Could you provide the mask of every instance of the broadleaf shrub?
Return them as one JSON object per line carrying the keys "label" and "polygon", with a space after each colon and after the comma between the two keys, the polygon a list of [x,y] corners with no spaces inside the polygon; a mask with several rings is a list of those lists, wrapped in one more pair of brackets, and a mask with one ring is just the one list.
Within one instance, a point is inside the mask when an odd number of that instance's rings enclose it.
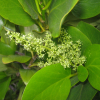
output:
{"label": "broadleaf shrub", "polygon": [[0,100],[99,100],[100,98],[100,56],[100,22],[99,24],[100,18],[100,0],[41,0],[1,0],[0,3],[0,90],[1,88],[0,95]]}

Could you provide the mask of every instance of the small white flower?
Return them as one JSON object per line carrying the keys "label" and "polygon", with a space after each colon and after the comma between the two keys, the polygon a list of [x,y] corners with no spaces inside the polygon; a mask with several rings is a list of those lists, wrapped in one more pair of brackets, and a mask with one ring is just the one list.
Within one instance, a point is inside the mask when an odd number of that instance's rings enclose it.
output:
{"label": "small white flower", "polygon": [[15,40],[16,46],[19,42],[24,48],[25,49],[30,52],[31,51],[35,51],[39,57],[39,59],[40,59],[44,60],[43,59],[46,54],[47,58],[46,61],[40,61],[38,64],[38,66],[42,68],[43,67],[47,66],[51,64],[61,63],[62,66],[64,66],[64,68],[69,68],[71,65],[73,68],[73,70],[76,70],[78,66],[79,65],[83,65],[85,63],[86,59],[83,55],[81,58],[81,41],[79,40],[75,42],[77,43],[73,43],[72,39],[71,41],[71,36],[65,31],[67,30],[62,30],[61,33],[60,37],[58,38],[58,42],[60,43],[56,44],[55,44],[50,33],[51,32],[46,32],[46,34],[44,38],[43,39],[41,38],[37,38],[33,35],[31,35],[31,33],[24,35],[19,34],[21,33],[7,31],[7,33],[6,34],[10,37],[8,38],[12,39],[14,38]]}

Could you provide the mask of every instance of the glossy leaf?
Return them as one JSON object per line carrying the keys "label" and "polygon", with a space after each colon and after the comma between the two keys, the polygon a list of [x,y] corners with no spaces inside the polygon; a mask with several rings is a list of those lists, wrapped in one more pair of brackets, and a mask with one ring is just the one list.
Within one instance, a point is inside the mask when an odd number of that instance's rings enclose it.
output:
{"label": "glossy leaf", "polygon": [[25,84],[26,85],[27,85],[30,79],[35,73],[37,71],[33,70],[30,70],[20,69],[20,71],[19,71],[22,79]]}
{"label": "glossy leaf", "polygon": [[100,31],[96,29],[96,28],[89,24],[81,21],[81,22],[78,23],[77,28],[83,33],[87,36],[92,43],[93,44],[100,44]]}
{"label": "glossy leaf", "polygon": [[84,19],[96,16],[97,15],[100,13],[100,0],[91,0],[93,1],[89,0],[79,0],[78,4],[74,7],[73,12],[74,15],[82,19]]}
{"label": "glossy leaf", "polygon": [[100,45],[98,44],[92,44],[94,45],[90,46],[85,50],[84,55],[86,56],[87,60],[85,66],[88,70],[89,74],[89,75],[88,79],[90,83],[95,89],[100,90]]}
{"label": "glossy leaf", "polygon": [[83,82],[87,79],[88,75],[88,73],[87,69],[83,66],[78,66],[77,72],[78,74],[78,79],[82,82]]}
{"label": "glossy leaf", "polygon": [[84,49],[85,50],[89,45],[93,45],[92,44],[88,37],[78,29],[72,26],[70,26],[67,28],[67,32],[71,35],[72,39],[74,42],[80,40],[82,44],[81,49],[83,54]]}
{"label": "glossy leaf", "polygon": [[2,59],[2,57],[4,56],[0,55],[0,72],[3,71],[7,70],[7,68],[5,64],[3,64]]}
{"label": "glossy leaf", "polygon": [[7,90],[8,90],[11,79],[12,78],[4,78],[0,80],[0,100],[4,100]]}
{"label": "glossy leaf", "polygon": [[51,8],[50,11],[48,20],[49,22],[48,21],[49,25],[49,28],[51,32],[53,37],[58,37],[60,33],[61,26],[63,22],[64,19],[73,8],[76,4],[78,1],[79,0],[54,0],[50,8]]}
{"label": "glossy leaf", "polygon": [[66,69],[66,70],[59,64],[54,64],[43,68],[37,72],[37,73],[32,76],[34,77],[32,77],[27,85],[23,94],[22,100],[28,100],[26,99],[33,100],[66,100],[67,97],[70,91],[71,86],[71,82],[70,82],[69,78],[71,74],[71,70],[70,69]]}
{"label": "glossy leaf", "polygon": [[92,100],[95,95],[97,92],[98,91],[94,89],[89,83],[88,81],[87,83],[83,84],[85,83],[80,83],[80,84],[71,89],[71,91],[67,100]]}
{"label": "glossy leaf", "polygon": [[13,23],[18,24],[16,25],[29,26],[33,24],[33,21],[29,15],[25,12],[24,11],[22,7],[18,1],[19,0],[1,0],[0,3],[0,15],[4,18],[8,20]]}
{"label": "glossy leaf", "polygon": [[18,0],[23,7],[26,12],[30,15],[32,15],[30,16],[34,19],[37,19],[38,18],[38,14],[39,14],[37,10],[36,3],[35,5],[35,0]]}
{"label": "glossy leaf", "polygon": [[9,55],[14,54],[15,51],[8,45],[2,42],[0,42],[0,54],[5,55]]}
{"label": "glossy leaf", "polygon": [[2,60],[4,64],[10,63],[16,61],[22,63],[24,63],[30,60],[32,58],[28,56],[13,55],[8,55],[10,56],[4,57],[3,56]]}

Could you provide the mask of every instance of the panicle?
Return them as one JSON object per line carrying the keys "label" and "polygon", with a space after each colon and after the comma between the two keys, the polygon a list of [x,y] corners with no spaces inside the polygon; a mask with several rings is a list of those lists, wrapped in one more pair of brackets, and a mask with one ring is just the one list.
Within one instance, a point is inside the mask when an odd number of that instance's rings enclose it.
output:
{"label": "panicle", "polygon": [[43,67],[45,67],[52,64],[61,63],[62,66],[64,66],[64,68],[70,68],[70,67],[74,69],[72,70],[76,70],[79,65],[83,65],[84,64],[86,60],[85,56],[81,56],[81,41],[79,40],[75,42],[77,43],[73,43],[72,39],[71,41],[71,36],[65,31],[67,30],[62,29],[61,31],[61,35],[59,36],[57,40],[58,40],[58,44],[55,44],[55,43],[52,38],[52,35],[47,31],[44,38],[37,38],[33,35],[31,33],[24,35],[19,34],[21,33],[15,32],[7,31],[7,33],[6,33],[12,41],[12,39],[15,39],[16,44],[20,43],[24,48],[26,50],[30,52],[32,51],[33,52],[37,52],[38,57],[39,59],[38,66],[42,68]]}

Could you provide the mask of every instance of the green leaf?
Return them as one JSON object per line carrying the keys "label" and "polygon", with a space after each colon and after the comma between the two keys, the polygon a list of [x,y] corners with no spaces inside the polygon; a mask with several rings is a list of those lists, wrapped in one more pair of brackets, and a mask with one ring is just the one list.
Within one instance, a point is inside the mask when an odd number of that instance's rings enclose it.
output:
{"label": "green leaf", "polygon": [[24,63],[30,60],[32,58],[28,56],[13,55],[8,55],[10,56],[4,57],[3,56],[2,60],[4,64],[10,63],[16,61],[22,63]]}
{"label": "green leaf", "polygon": [[88,73],[87,69],[83,66],[78,66],[77,72],[78,74],[78,79],[82,82],[83,82],[87,79],[88,75]]}
{"label": "green leaf", "polygon": [[30,79],[35,73],[37,71],[33,70],[29,70],[21,69],[19,71],[22,79],[25,84],[26,85],[27,85]]}
{"label": "green leaf", "polygon": [[60,33],[61,26],[64,20],[64,19],[73,8],[76,4],[78,1],[79,0],[54,0],[51,6],[51,7],[48,20],[49,22],[48,21],[49,25],[49,28],[51,32],[53,37],[58,37]]}
{"label": "green leaf", "polygon": [[100,31],[96,29],[96,28],[89,24],[81,21],[81,22],[78,23],[77,28],[83,33],[87,36],[92,43],[93,44],[99,44],[100,42]]}
{"label": "green leaf", "polygon": [[38,17],[38,13],[37,8],[35,2],[35,0],[18,0],[23,7],[26,12],[30,15],[32,15],[30,16],[34,19],[37,19]]}
{"label": "green leaf", "polygon": [[10,38],[6,35],[7,31],[6,30],[16,31],[15,30],[15,24],[12,23],[7,20],[5,25],[2,31],[1,32],[1,36],[4,41],[4,43],[8,44],[9,45],[11,41],[10,42]]}
{"label": "green leaf", "polygon": [[0,72],[0,80],[6,77],[7,77],[5,73],[4,72]]}
{"label": "green leaf", "polygon": [[97,15],[100,13],[100,0],[91,0],[93,1],[89,0],[79,0],[78,4],[74,7],[73,12],[74,15],[82,19],[84,19],[96,16]]}
{"label": "green leaf", "polygon": [[71,74],[71,70],[70,68],[65,70],[60,64],[54,64],[43,68],[40,70],[35,74],[33,76],[30,80],[26,87],[24,92],[23,95],[22,100],[66,100],[66,98],[67,98],[70,91],[71,85],[71,83],[69,79]]}
{"label": "green leaf", "polygon": [[[7,76],[15,75],[16,73],[16,76],[18,72],[19,73],[18,67],[20,66],[15,67],[15,65],[14,67],[11,63],[11,66],[13,66],[13,68],[12,68],[8,66],[6,71],[5,72]],[[16,63],[15,62],[15,64],[16,64]],[[18,65],[18,64],[17,63],[17,65]]]}
{"label": "green leaf", "polygon": [[1,32],[1,42],[2,42],[8,45],[10,44],[10,38],[5,34],[8,32],[3,29]]}
{"label": "green leaf", "polygon": [[28,26],[32,25],[34,23],[31,17],[25,12],[24,11],[22,7],[18,1],[19,0],[1,0],[0,3],[0,15],[4,18],[8,20],[13,23],[18,24],[16,25]]}
{"label": "green leaf", "polygon": [[[31,25],[33,26],[26,27],[20,26],[20,29],[21,33],[25,34],[32,33],[33,33],[33,29],[34,30],[38,32],[40,31],[39,27],[35,24]],[[40,35],[40,34],[39,33],[39,35]]]}
{"label": "green leaf", "polygon": [[10,46],[15,52],[17,48],[17,46],[14,39],[13,38],[10,42]]}
{"label": "green leaf", "polygon": [[11,79],[12,78],[6,78],[8,77],[1,79],[0,82],[0,100],[4,100],[7,90],[8,90]]}
{"label": "green leaf", "polygon": [[0,16],[0,33],[3,28],[3,26],[4,26],[6,21]]}
{"label": "green leaf", "polygon": [[0,42],[0,54],[5,55],[9,55],[14,54],[15,51],[8,45],[4,43]]}
{"label": "green leaf", "polygon": [[71,91],[67,100],[92,100],[95,95],[97,92],[98,91],[94,89],[89,83],[88,81],[87,83],[83,84],[85,83],[80,83],[80,84],[71,89]]}
{"label": "green leaf", "polygon": [[75,76],[70,79],[71,83],[71,85],[72,87],[79,82],[78,76]]}
{"label": "green leaf", "polygon": [[95,89],[100,90],[100,45],[98,44],[94,44],[90,46],[85,50],[84,55],[86,56],[87,60],[85,66],[87,69],[89,73],[89,75],[88,79],[90,83]]}
{"label": "green leaf", "polygon": [[3,71],[7,70],[7,68],[5,64],[3,64],[2,59],[3,55],[0,55],[0,72]]}
{"label": "green leaf", "polygon": [[80,19],[72,14],[72,13],[73,12],[69,13],[65,20],[63,24],[63,27],[70,26],[68,25],[75,26],[75,28],[80,21],[84,21],[84,22],[88,23],[93,26],[97,26],[99,23],[100,16],[99,18],[99,16],[91,17],[93,18],[84,19]]}
{"label": "green leaf", "polygon": [[43,0],[44,5],[47,5],[50,0]]}
{"label": "green leaf", "polygon": [[92,44],[88,37],[78,29],[72,26],[69,26],[67,29],[68,34],[70,34],[72,38],[72,39],[74,42],[80,40],[82,44],[81,48],[82,54],[83,52],[89,45],[93,45]]}
{"label": "green leaf", "polygon": [[49,2],[46,2],[46,4],[44,8],[41,10],[47,10],[51,4],[52,2],[52,0],[48,0],[50,1],[46,0],[47,1]]}
{"label": "green leaf", "polygon": [[16,31],[16,26],[18,28],[16,25],[7,20],[5,26],[4,27],[5,31],[8,32],[6,30],[15,31]]}

